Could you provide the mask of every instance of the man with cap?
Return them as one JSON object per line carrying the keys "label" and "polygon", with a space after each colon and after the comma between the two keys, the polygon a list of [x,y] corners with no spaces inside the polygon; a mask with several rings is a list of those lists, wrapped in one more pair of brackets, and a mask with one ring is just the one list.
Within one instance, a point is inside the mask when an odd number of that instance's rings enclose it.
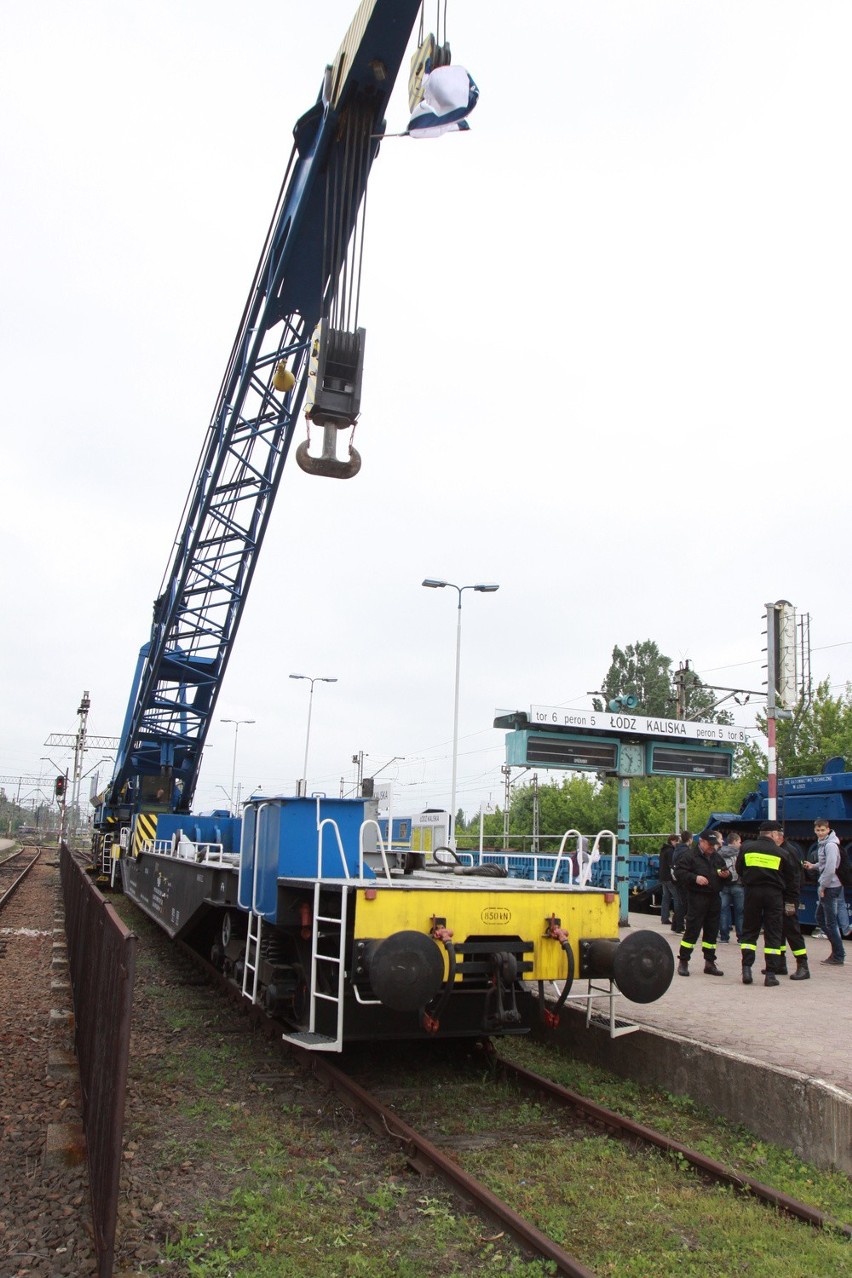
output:
{"label": "man with cap", "polygon": [[736,870],[745,888],[743,927],[741,942],[743,984],[752,984],[752,968],[756,955],[758,937],[764,928],[765,986],[779,985],[777,974],[781,967],[785,949],[783,926],[785,905],[797,905],[798,879],[790,858],[782,854],[783,828],[777,821],[766,821],[760,824],[758,838],[743,843],[736,862]]}
{"label": "man with cap", "polygon": [[769,831],[769,836],[779,848],[782,854],[788,861],[792,870],[795,884],[795,898],[791,902],[785,894],[784,902],[782,951],[778,968],[778,974],[787,976],[786,951],[785,946],[789,945],[791,951],[796,960],[796,971],[790,975],[790,980],[801,980],[810,979],[807,951],[798,918],[802,876],[802,864],[796,849],[785,840],[783,829]]}
{"label": "man with cap", "polygon": [[675,880],[685,892],[687,904],[685,927],[678,956],[678,975],[689,976],[689,962],[701,931],[705,974],[720,976],[724,974],[716,965],[716,947],[721,909],[720,898],[721,887],[731,876],[724,859],[719,852],[715,834],[704,830],[698,837],[698,845],[689,847],[679,858],[674,867]]}

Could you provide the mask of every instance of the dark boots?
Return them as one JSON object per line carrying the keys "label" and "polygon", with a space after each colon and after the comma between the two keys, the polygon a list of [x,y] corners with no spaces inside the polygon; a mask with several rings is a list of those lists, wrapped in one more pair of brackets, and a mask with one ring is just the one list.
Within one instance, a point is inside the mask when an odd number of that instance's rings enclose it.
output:
{"label": "dark boots", "polygon": [[717,967],[715,960],[705,961],[704,969],[704,973],[713,976],[723,976],[724,974],[722,970]]}
{"label": "dark boots", "polygon": [[678,963],[677,971],[678,975],[688,977],[689,975],[689,966],[687,961],[681,958]]}
{"label": "dark boots", "polygon": [[801,959],[797,959],[797,965],[796,972],[790,975],[790,980],[803,980],[810,979],[810,975],[807,957]]}
{"label": "dark boots", "polygon": [[[769,987],[777,986],[780,984],[777,976],[767,960],[767,966],[765,970],[764,986]],[[743,964],[742,971],[742,983],[748,985],[753,984],[753,977],[751,968],[751,964]]]}

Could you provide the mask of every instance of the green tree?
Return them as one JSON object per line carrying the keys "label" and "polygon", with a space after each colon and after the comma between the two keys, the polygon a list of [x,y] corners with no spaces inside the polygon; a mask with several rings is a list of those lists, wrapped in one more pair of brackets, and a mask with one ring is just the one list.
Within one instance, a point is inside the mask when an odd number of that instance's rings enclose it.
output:
{"label": "green tree", "polygon": [[[644,716],[679,717],[708,722],[732,722],[730,713],[716,710],[714,691],[706,686],[687,661],[673,674],[671,659],[662,653],[655,641],[645,640],[630,644],[624,649],[614,646],[610,666],[600,687],[607,700],[629,693],[638,698],[638,712]],[[681,690],[680,701],[682,713],[678,716],[678,685]],[[599,700],[595,708],[603,709]]]}
{"label": "green tree", "polygon": [[[661,653],[656,643],[650,640],[646,640],[627,645],[625,649],[614,646],[610,666],[601,684],[601,689],[607,700],[627,693],[638,697],[638,711],[644,715],[673,717],[675,706],[671,672],[671,659]],[[602,708],[598,701],[597,708]]]}

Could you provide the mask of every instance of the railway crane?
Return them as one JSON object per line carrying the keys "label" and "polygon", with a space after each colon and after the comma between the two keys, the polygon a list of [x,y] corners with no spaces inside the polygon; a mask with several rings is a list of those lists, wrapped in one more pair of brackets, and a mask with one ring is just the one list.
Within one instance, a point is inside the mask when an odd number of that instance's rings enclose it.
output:
{"label": "railway crane", "polygon": [[[316,103],[296,122],[291,159],[239,326],[166,571],[154,604],[151,634],[139,655],[113,774],[96,813],[95,864],[120,873],[123,890],[171,936],[183,938],[209,956],[256,1003],[286,1020],[292,1039],[318,1051],[339,1051],[349,1039],[526,1033],[530,1023],[522,1005],[525,983],[561,979],[566,996],[574,973],[608,979],[637,1001],[657,999],[672,978],[672,952],[661,938],[641,932],[619,943],[617,896],[594,887],[501,879],[487,870],[398,855],[382,841],[377,806],[369,797],[252,795],[238,819],[192,815],[192,802],[204,745],[300,412],[322,438],[318,454],[307,439],[296,448],[296,462],[306,473],[344,480],[357,474],[361,460],[350,439],[341,457],[340,438],[358,420],[365,335],[358,323],[359,265],[366,183],[384,135],[384,114],[420,7],[420,0],[362,0],[333,62],[325,71]],[[463,126],[479,92],[468,75],[450,62],[449,47],[428,36],[414,54],[408,92],[412,123],[425,134]]]}
{"label": "railway crane", "polygon": [[207,735],[309,382],[308,419],[322,435],[321,455],[313,456],[304,442],[296,450],[299,464],[312,474],[348,479],[357,472],[361,460],[351,443],[344,458],[337,457],[337,434],[353,427],[359,411],[365,332],[357,326],[357,248],[363,232],[363,204],[368,178],[384,132],[384,113],[420,7],[420,0],[363,0],[331,65],[326,69],[317,101],[296,123],[289,165],[226,368],[170,558],[154,606],[150,638],[139,653],[113,774],[98,810],[96,824],[103,838],[141,815],[140,836],[153,830],[144,813],[190,812]]}

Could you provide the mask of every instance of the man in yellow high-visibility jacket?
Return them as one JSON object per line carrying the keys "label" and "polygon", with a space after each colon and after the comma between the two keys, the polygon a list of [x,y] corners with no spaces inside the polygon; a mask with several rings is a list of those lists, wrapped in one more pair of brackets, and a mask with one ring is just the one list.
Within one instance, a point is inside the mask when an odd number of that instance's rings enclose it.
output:
{"label": "man in yellow high-visibility jacket", "polygon": [[745,888],[743,927],[741,942],[743,984],[751,984],[758,939],[762,927],[764,931],[764,951],[766,963],[765,986],[779,985],[777,975],[785,953],[783,922],[785,903],[795,902],[797,897],[797,881],[791,864],[771,835],[784,829],[778,821],[766,821],[760,825],[758,839],[744,842],[736,861],[736,871]]}

